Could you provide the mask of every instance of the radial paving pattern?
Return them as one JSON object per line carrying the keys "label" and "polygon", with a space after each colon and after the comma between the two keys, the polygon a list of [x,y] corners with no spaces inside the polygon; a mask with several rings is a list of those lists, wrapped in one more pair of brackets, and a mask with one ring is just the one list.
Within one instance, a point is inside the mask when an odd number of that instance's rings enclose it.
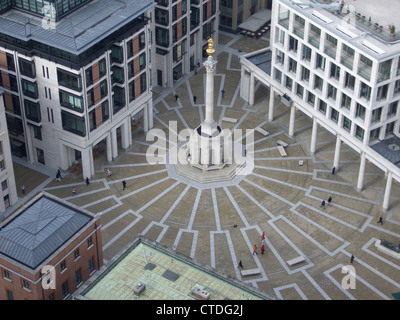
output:
{"label": "radial paving pattern", "polygon": [[[239,176],[232,181],[206,184],[201,184],[181,177],[164,164],[148,165],[145,152],[154,141],[147,141],[142,129],[134,130],[132,146],[111,163],[101,159],[96,162],[96,173],[89,187],[69,176],[60,184],[52,183],[45,190],[102,215],[104,256],[108,261],[139,234],[257,287],[273,297],[285,299],[393,299],[392,294],[400,291],[400,260],[377,249],[374,240],[383,238],[397,245],[400,238],[400,187],[395,182],[392,189],[391,211],[381,212],[381,204],[385,182],[383,173],[369,163],[366,167],[365,191],[357,192],[356,188],[359,166],[359,155],[344,145],[341,154],[340,170],[333,176],[331,172],[336,138],[320,127],[316,155],[309,154],[309,144],[311,137],[311,120],[300,113],[296,114],[295,138],[291,140],[287,134],[289,110],[277,103],[274,122],[267,122],[269,90],[258,83],[254,106],[249,106],[239,98],[240,67],[234,46],[236,41],[244,41],[240,36],[234,37],[221,34],[221,40],[226,46],[219,46],[218,67],[215,77],[215,118],[225,129],[253,129],[258,126],[268,131],[268,136],[254,131],[254,169],[251,174]],[[195,128],[204,118],[204,88],[205,74],[203,68],[195,75],[184,79],[172,90],[154,94],[154,127],[166,132],[167,147],[177,144],[168,134],[169,121],[177,121],[177,133],[186,128]],[[356,289],[342,289],[342,267],[349,264],[351,254],[355,255]],[[238,264],[240,259],[245,269],[260,268],[260,275],[242,276]],[[261,248],[261,232],[265,232],[265,254],[252,255],[254,244]],[[278,139],[287,142],[287,157],[282,157],[276,147]],[[289,267],[287,261],[302,255],[306,260]],[[320,208],[321,199],[333,198],[332,204]],[[71,196],[71,185],[77,186],[77,196]],[[376,223],[382,212],[384,216],[384,225]],[[223,121],[224,117],[237,119],[236,123]],[[127,190],[122,190],[122,179],[127,181]],[[112,170],[112,177],[107,179],[106,168]],[[252,39],[256,47],[265,41]],[[223,99],[220,91],[223,87],[226,91]],[[177,102],[173,96],[176,92],[180,96]],[[197,103],[193,104],[193,95],[197,96]]]}

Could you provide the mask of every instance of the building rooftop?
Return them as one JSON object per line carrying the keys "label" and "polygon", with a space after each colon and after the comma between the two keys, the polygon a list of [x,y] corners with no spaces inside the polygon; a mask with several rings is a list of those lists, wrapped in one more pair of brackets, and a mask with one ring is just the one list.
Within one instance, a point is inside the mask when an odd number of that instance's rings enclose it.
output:
{"label": "building rooftop", "polygon": [[55,23],[55,28],[51,25],[42,26],[42,18],[38,17],[13,9],[3,13],[0,17],[0,33],[25,41],[33,40],[75,54],[79,54],[111,34],[122,26],[144,13],[156,4],[149,0],[95,0],[88,3]]}
{"label": "building rooftop", "polygon": [[[344,1],[344,6],[342,11],[339,15],[336,10],[329,10],[318,5],[329,5],[328,1],[320,0],[281,0],[282,3],[286,3],[300,13],[307,15],[310,19],[315,21],[338,37],[342,38],[374,58],[381,60],[400,52],[400,20],[397,13],[400,11],[400,0],[385,0],[381,1],[363,0]],[[389,25],[394,25],[396,29],[395,37],[390,37]],[[365,20],[360,20],[356,18],[356,13],[360,13],[361,16],[365,16]],[[375,23],[382,27],[382,31],[376,30],[374,26]],[[371,16],[371,25],[367,22]]]}
{"label": "building rooftop", "polygon": [[[189,300],[198,299],[190,292],[195,287],[210,293],[210,300],[222,300],[226,299],[239,300],[259,300],[269,298],[256,289],[234,279],[223,275],[207,266],[203,266],[191,259],[149,240],[138,238],[125,249],[122,254],[109,264],[103,273],[99,274],[90,285],[78,291],[77,299],[102,300]],[[144,284],[146,288],[140,296],[135,295],[134,290],[139,283]]]}
{"label": "building rooftop", "polygon": [[32,269],[36,268],[72,237],[90,221],[95,217],[78,210],[62,200],[48,194],[41,193],[25,206],[18,211],[10,221],[5,221],[0,227],[0,254],[12,259]]}

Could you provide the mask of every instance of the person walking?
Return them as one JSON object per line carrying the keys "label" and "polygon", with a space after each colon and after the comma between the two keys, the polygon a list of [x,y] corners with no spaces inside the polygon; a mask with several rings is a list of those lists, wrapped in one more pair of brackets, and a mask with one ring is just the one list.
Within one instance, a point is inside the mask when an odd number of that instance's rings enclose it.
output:
{"label": "person walking", "polygon": [[328,201],[328,204],[331,204],[332,198],[331,196],[330,196],[327,201]]}
{"label": "person walking", "polygon": [[87,186],[91,184],[90,183],[88,176],[86,179],[86,184]]}
{"label": "person walking", "polygon": [[257,252],[257,248],[255,244],[253,247],[253,255],[257,255],[258,253]]}
{"label": "person walking", "polygon": [[25,194],[25,186],[23,185],[22,184],[21,189],[22,193]]}
{"label": "person walking", "polygon": [[221,91],[221,97],[224,98],[224,95],[225,91],[223,88]]}
{"label": "person walking", "polygon": [[325,210],[325,200],[322,200],[320,208],[321,207],[323,207]]}
{"label": "person walking", "polygon": [[110,170],[108,168],[107,171],[108,178],[110,178],[112,174]]}
{"label": "person walking", "polygon": [[196,104],[197,98],[197,96],[193,96],[193,100],[194,104]]}
{"label": "person walking", "polygon": [[75,195],[76,195],[76,191],[75,187],[72,187],[72,194]]}
{"label": "person walking", "polygon": [[383,224],[383,218],[381,215],[379,219],[377,222],[377,223],[381,223],[382,226]]}
{"label": "person walking", "polygon": [[126,182],[124,179],[122,182],[123,186],[123,190],[125,190],[126,186]]}
{"label": "person walking", "polygon": [[336,174],[335,173],[336,168],[334,166],[332,169],[332,175]]}
{"label": "person walking", "polygon": [[240,259],[237,267],[239,268],[239,267],[243,269],[242,261]]}
{"label": "person walking", "polygon": [[263,241],[264,238],[265,240],[265,233],[263,232],[261,237]]}
{"label": "person walking", "polygon": [[355,258],[352,254],[350,258],[350,263],[352,264]]}
{"label": "person walking", "polygon": [[264,245],[262,245],[261,248],[261,254],[263,255],[265,251]]}

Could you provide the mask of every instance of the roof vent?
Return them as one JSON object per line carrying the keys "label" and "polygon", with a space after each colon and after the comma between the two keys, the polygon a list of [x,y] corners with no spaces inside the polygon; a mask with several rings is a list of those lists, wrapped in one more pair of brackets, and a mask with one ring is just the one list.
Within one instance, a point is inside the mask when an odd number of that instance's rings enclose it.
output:
{"label": "roof vent", "polygon": [[196,286],[192,288],[191,293],[194,296],[202,300],[209,300],[210,298],[210,293]]}
{"label": "roof vent", "polygon": [[144,283],[140,282],[139,285],[138,283],[134,289],[134,293],[136,296],[140,296],[145,290],[146,289],[146,285]]}

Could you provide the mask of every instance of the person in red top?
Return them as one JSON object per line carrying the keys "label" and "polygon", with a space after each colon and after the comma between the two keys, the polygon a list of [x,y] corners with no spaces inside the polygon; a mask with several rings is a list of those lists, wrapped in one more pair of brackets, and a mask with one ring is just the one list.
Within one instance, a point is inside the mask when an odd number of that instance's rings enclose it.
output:
{"label": "person in red top", "polygon": [[261,248],[261,254],[264,254],[265,250],[264,245],[262,245]]}

